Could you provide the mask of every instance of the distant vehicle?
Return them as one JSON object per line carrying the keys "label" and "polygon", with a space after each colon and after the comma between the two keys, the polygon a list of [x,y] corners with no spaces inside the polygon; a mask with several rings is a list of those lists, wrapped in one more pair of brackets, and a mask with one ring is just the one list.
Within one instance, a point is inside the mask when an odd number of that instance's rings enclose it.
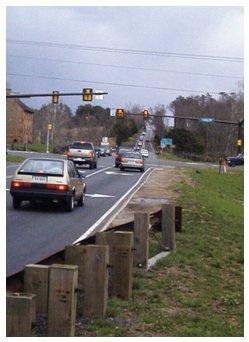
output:
{"label": "distant vehicle", "polygon": [[78,206],[83,206],[85,201],[86,186],[84,180],[85,176],[85,172],[77,170],[73,162],[65,159],[61,159],[29,158],[24,161],[14,174],[11,184],[10,193],[13,198],[13,205],[14,209],[20,208],[22,201],[29,201],[33,202],[42,201],[46,202],[51,201],[61,202],[66,211],[72,211],[74,207],[74,202],[77,201]]}
{"label": "distant vehicle", "polygon": [[119,148],[119,150],[116,155],[115,160],[115,167],[119,167],[120,165],[121,159],[124,154],[125,153],[131,150],[123,148]]}
{"label": "distant vehicle", "polygon": [[97,155],[99,159],[100,157],[100,147],[94,147],[95,152]]}
{"label": "distant vehicle", "polygon": [[141,141],[140,140],[137,144],[138,147],[142,147],[142,145],[143,145]]}
{"label": "distant vehicle", "polygon": [[228,163],[228,164],[230,167],[234,167],[238,165],[244,165],[244,156],[243,154],[239,154],[235,157],[226,157],[226,159]]}
{"label": "distant vehicle", "polygon": [[143,141],[144,137],[142,136],[140,136],[139,139],[141,141]]}
{"label": "distant vehicle", "polygon": [[91,169],[96,168],[97,168],[97,161],[98,157],[96,152],[91,142],[75,141],[77,142],[73,142],[69,147],[69,150],[67,154],[67,159],[72,161],[77,165],[83,165],[88,164]]}
{"label": "distant vehicle", "polygon": [[142,134],[142,135],[146,135],[146,134],[145,130]]}
{"label": "distant vehicle", "polygon": [[106,156],[106,149],[105,148],[101,146],[100,149],[100,156]]}
{"label": "distant vehicle", "polygon": [[140,152],[142,156],[148,158],[149,157],[149,153],[147,149],[141,149]]}
{"label": "distant vehicle", "polygon": [[144,172],[144,168],[145,168],[144,164],[144,160],[142,156],[139,152],[127,151],[129,152],[125,152],[122,157],[120,163],[120,170],[122,171],[128,168],[131,169],[138,169],[142,172]]}

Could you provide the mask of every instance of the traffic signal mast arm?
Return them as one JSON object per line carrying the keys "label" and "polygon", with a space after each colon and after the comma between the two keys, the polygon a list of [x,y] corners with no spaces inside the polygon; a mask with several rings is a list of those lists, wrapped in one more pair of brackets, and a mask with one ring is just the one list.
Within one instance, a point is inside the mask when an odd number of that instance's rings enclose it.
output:
{"label": "traffic signal mast arm", "polygon": [[[6,95],[6,98],[24,98],[41,97],[52,97],[53,95],[53,91],[52,93],[48,93],[32,94],[20,94],[10,95]],[[82,92],[75,92],[71,93],[60,93],[57,95],[62,96],[82,96]],[[107,92],[92,92],[92,95],[106,95],[109,93]]]}

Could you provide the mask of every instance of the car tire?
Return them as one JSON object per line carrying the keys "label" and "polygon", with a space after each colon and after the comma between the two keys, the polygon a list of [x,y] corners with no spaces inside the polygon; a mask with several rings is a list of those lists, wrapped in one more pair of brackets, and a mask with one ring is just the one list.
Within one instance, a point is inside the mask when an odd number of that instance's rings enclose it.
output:
{"label": "car tire", "polygon": [[13,206],[14,209],[18,209],[22,206],[21,205],[22,200],[18,198],[14,197],[13,198],[12,202]]}
{"label": "car tire", "polygon": [[141,168],[140,171],[143,172],[144,172],[144,168]]}
{"label": "car tire", "polygon": [[71,196],[70,199],[65,202],[65,210],[68,212],[72,212],[72,211],[74,207],[74,196]]}
{"label": "car tire", "polygon": [[231,167],[235,167],[236,165],[236,163],[234,162],[230,162],[229,166]]}
{"label": "car tire", "polygon": [[116,162],[115,164],[115,168],[118,168],[119,166]]}
{"label": "car tire", "polygon": [[93,162],[89,165],[90,169],[92,169],[94,168],[94,162]]}
{"label": "car tire", "polygon": [[94,168],[97,169],[97,162],[94,163]]}
{"label": "car tire", "polygon": [[78,199],[77,204],[77,205],[81,207],[84,206],[85,200],[85,192],[83,192],[82,196]]}

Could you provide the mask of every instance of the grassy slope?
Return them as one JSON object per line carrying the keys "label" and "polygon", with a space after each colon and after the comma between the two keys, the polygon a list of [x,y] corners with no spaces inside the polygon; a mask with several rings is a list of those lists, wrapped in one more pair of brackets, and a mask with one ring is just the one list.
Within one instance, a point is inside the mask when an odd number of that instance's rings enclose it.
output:
{"label": "grassy slope", "polygon": [[10,154],[6,155],[6,162],[12,162],[19,163],[25,160],[26,158],[21,156],[13,155],[8,155]]}
{"label": "grassy slope", "polygon": [[202,170],[200,174],[190,173],[195,185],[178,184],[175,190],[181,193],[178,203],[184,208],[183,217],[183,232],[177,234],[177,251],[159,262],[156,267],[146,274],[135,274],[133,285],[133,298],[129,301],[113,298],[109,299],[108,303],[107,318],[83,322],[77,330],[77,335],[90,336],[243,336],[243,172],[238,170],[219,175],[214,170]]}

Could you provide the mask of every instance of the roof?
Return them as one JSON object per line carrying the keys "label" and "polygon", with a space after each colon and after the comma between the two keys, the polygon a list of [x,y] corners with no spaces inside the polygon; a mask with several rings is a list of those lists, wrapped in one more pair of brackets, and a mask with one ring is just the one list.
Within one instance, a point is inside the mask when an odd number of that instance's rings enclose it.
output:
{"label": "roof", "polygon": [[16,99],[16,101],[21,107],[24,111],[30,113],[35,113],[33,112],[35,111],[30,108],[19,99]]}

